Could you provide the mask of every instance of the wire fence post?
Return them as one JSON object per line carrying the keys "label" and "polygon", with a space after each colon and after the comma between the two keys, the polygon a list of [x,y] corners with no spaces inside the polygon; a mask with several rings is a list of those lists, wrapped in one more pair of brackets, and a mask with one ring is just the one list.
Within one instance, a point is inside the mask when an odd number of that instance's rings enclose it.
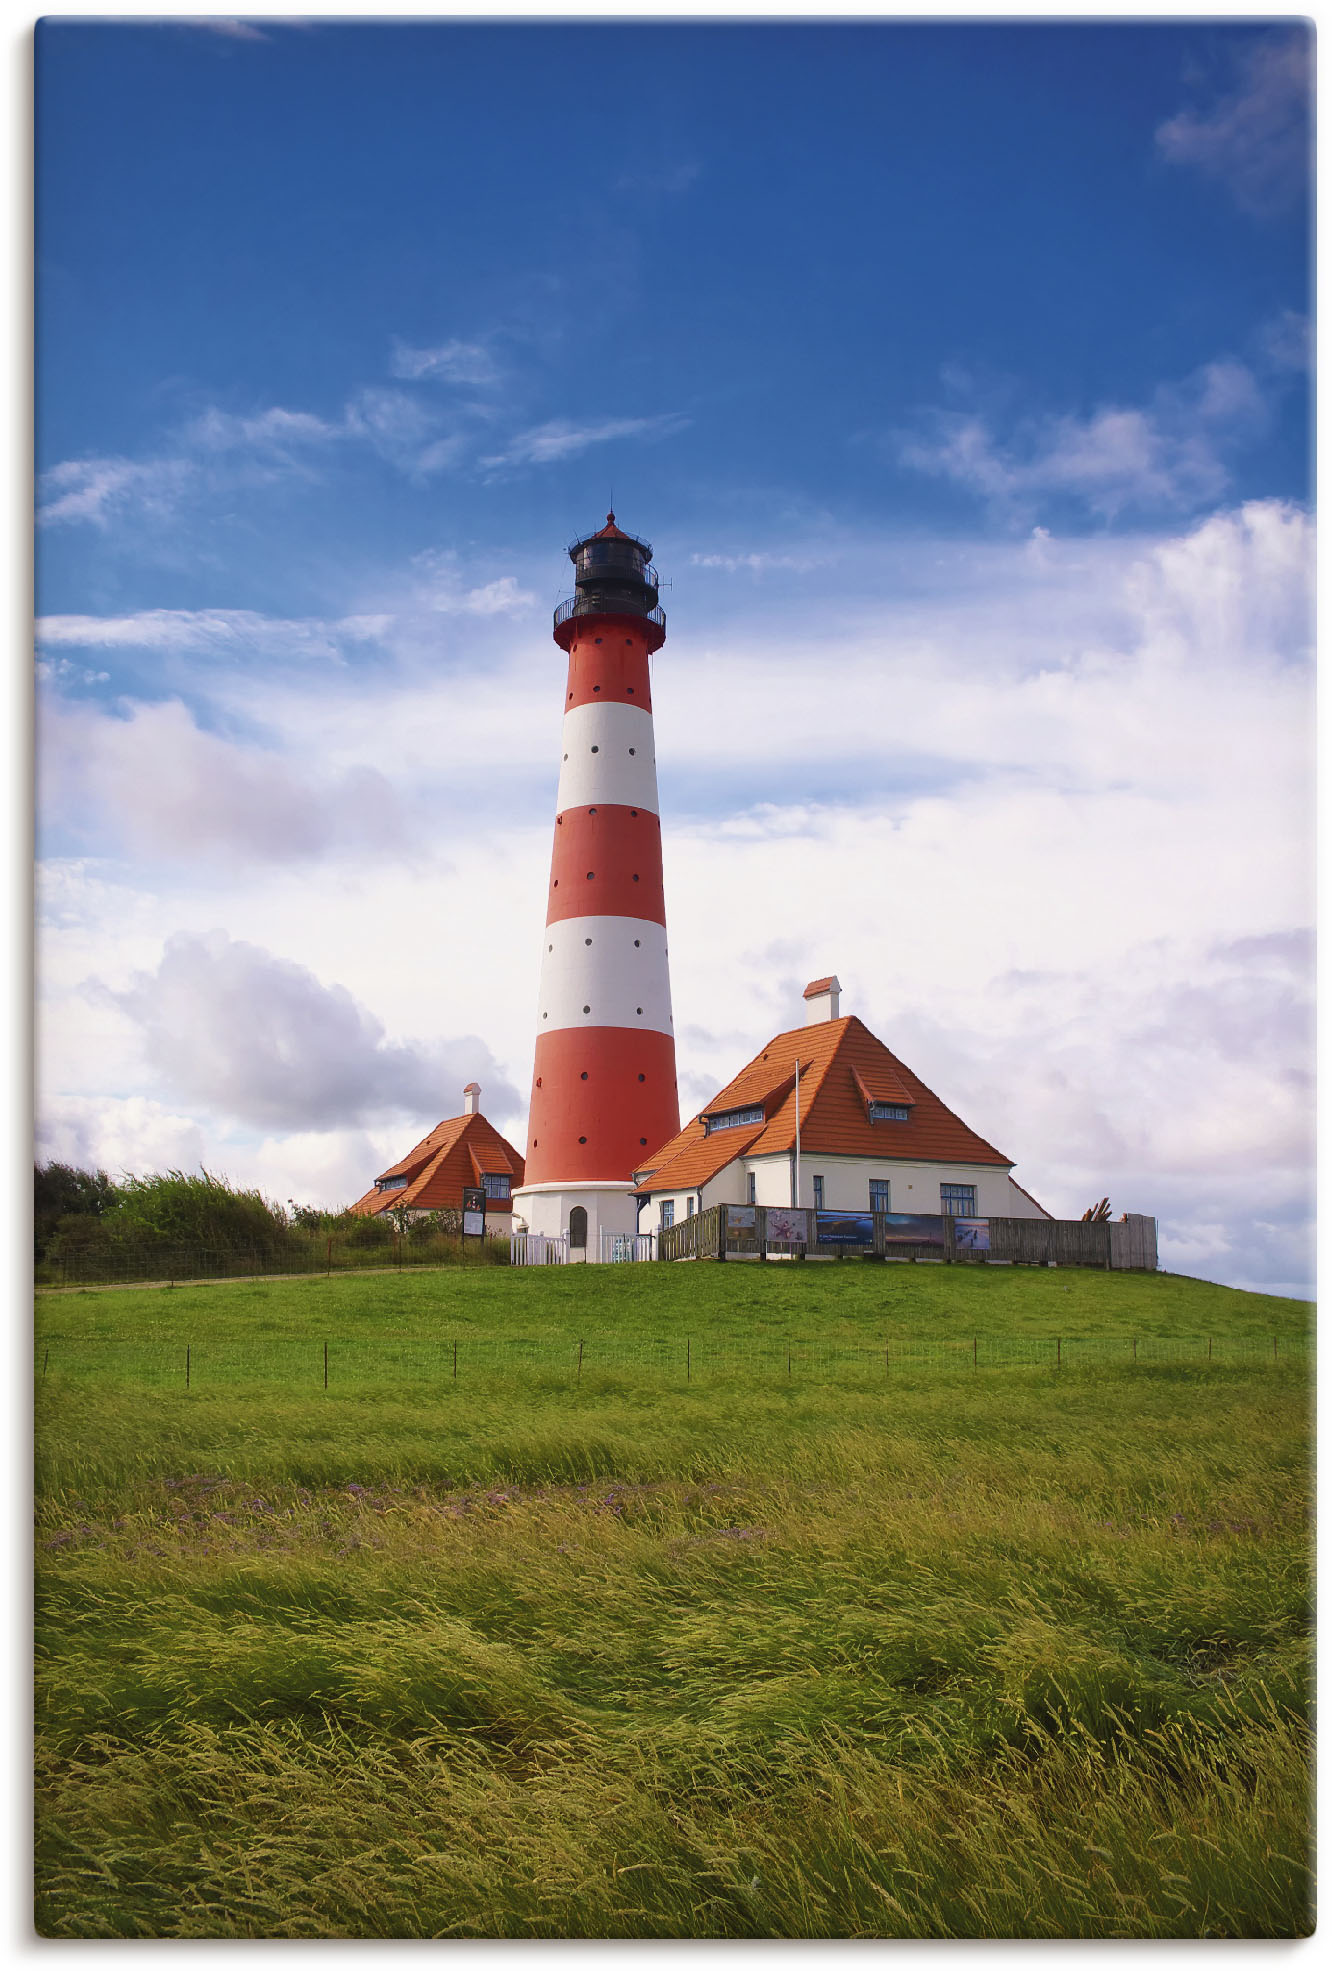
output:
{"label": "wire fence post", "polygon": [[458,1366],[458,1344],[455,1339],[452,1346],[452,1377],[455,1382],[457,1380]]}
{"label": "wire fence post", "polygon": [[583,1341],[580,1337],[578,1345],[577,1379],[581,1381],[581,1373],[583,1358],[584,1346]]}
{"label": "wire fence post", "polygon": [[687,1381],[691,1381],[692,1371],[692,1345],[691,1340],[687,1339],[686,1368],[686,1375]]}
{"label": "wire fence post", "polygon": [[328,1371],[328,1344],[326,1339],[323,1344],[323,1387],[327,1391],[329,1378]]}
{"label": "wire fence post", "polygon": [[1062,1337],[1057,1337],[1056,1345],[1057,1355],[1057,1367],[1061,1366],[1062,1354]]}
{"label": "wire fence post", "polygon": [[191,1384],[191,1349],[189,1344],[187,1344],[186,1353],[186,1385],[188,1390]]}

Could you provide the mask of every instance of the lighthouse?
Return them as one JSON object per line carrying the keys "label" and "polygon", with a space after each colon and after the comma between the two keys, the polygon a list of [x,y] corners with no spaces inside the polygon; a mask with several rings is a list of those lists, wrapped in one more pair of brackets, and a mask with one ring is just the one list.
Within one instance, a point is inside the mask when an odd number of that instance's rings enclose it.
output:
{"label": "lighthouse", "polygon": [[514,1216],[532,1233],[568,1236],[570,1259],[598,1259],[603,1233],[633,1233],[638,1225],[633,1173],[679,1129],[649,661],[665,640],[665,627],[650,544],[619,529],[611,512],[603,528],[571,544],[576,592],[555,611],[554,640],[568,658],[558,792],[537,1008],[537,1032],[523,1183],[513,1195]]}

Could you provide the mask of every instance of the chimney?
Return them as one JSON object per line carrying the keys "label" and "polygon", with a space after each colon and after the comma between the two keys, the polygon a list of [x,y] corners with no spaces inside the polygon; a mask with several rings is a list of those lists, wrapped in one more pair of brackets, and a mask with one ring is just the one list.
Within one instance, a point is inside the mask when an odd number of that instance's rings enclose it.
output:
{"label": "chimney", "polygon": [[464,1100],[464,1114],[470,1116],[480,1114],[480,1085],[471,1081],[463,1090]]}
{"label": "chimney", "polygon": [[806,1003],[806,1024],[815,1024],[838,1019],[841,987],[835,974],[811,982],[805,989],[803,996]]}

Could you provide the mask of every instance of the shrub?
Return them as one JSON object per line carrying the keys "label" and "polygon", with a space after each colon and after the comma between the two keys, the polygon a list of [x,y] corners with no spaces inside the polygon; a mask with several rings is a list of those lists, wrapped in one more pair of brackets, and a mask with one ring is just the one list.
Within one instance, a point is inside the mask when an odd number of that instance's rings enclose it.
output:
{"label": "shrub", "polygon": [[77,1219],[95,1227],[103,1214],[115,1207],[119,1197],[118,1189],[104,1170],[86,1171],[58,1161],[34,1167],[34,1236],[36,1257],[41,1258],[53,1236]]}

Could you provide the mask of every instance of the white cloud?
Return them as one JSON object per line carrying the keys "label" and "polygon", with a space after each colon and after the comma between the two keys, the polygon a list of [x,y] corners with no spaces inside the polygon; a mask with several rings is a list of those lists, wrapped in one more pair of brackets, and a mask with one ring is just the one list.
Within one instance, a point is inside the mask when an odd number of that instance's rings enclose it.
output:
{"label": "white cloud", "polygon": [[[1255,501],[1174,534],[980,543],[849,541],[815,583],[797,565],[833,550],[798,540],[754,545],[774,563],[757,589],[699,565],[654,679],[676,1022],[687,1105],[711,1093],[776,1029],[799,1022],[804,981],[836,969],[856,1010],[974,1125],[1018,1159],[1018,1175],[1054,1210],[1079,1212],[1100,1195],[1160,1216],[1171,1262],[1289,1286],[1305,1283],[1307,1056],[1301,928],[1311,921],[1311,521],[1298,507]],[[298,864],[272,859],[234,830],[230,855],[183,856],[175,869],[71,865],[54,875],[43,938],[42,1084],[54,1100],[149,1091],[135,1025],[79,996],[90,973],[129,992],[131,971],[158,977],[164,942],[226,923],[233,939],[289,958],[391,1020],[394,1036],[477,1032],[509,1088],[485,1109],[518,1142],[531,1046],[562,707],[548,649],[508,613],[466,607],[506,579],[439,556],[422,560],[395,591],[385,664],[331,670],[313,693],[297,662],[265,669],[262,699],[239,667],[202,665],[220,724],[264,715],[263,745],[232,739],[235,769],[251,761],[324,806],[353,767],[372,768],[392,790],[408,838],[455,854],[424,869],[334,834]],[[179,716],[108,780],[97,727],[69,799],[96,797],[105,855],[160,761],[195,744]],[[197,1115],[210,1167],[231,1167],[229,1124],[202,1102]],[[836,668],[810,674],[813,648],[836,648]],[[153,841],[177,832],[168,813],[154,822]],[[280,1171],[282,1129],[264,1126]],[[427,1122],[458,1107],[444,1090]],[[304,1196],[296,1174],[275,1193]]]}
{"label": "white cloud", "polygon": [[1160,386],[1148,407],[1101,406],[1085,417],[1069,415],[1024,419],[1001,438],[991,418],[979,411],[926,410],[921,435],[898,437],[898,458],[909,467],[952,480],[1002,508],[1021,513],[1043,499],[1066,497],[1109,519],[1127,512],[1187,512],[1216,501],[1229,483],[1227,456],[1264,430],[1268,409],[1254,373],[1233,358],[1206,363],[1182,384]]}
{"label": "white cloud", "polygon": [[114,518],[134,508],[157,518],[170,513],[189,489],[195,471],[190,461],[179,458],[161,458],[138,462],[116,457],[63,461],[42,474],[41,491],[45,501],[38,511],[38,521],[47,524],[86,522],[105,530]]}
{"label": "white cloud", "polygon": [[331,619],[280,619],[245,610],[181,610],[157,609],[116,617],[53,615],[37,619],[36,638],[41,649],[67,647],[163,651],[182,655],[209,654],[222,658],[244,655],[266,659],[343,661],[343,645],[380,641],[392,622],[384,615]]}
{"label": "white cloud", "polygon": [[45,708],[39,724],[39,769],[44,809],[77,837],[154,860],[243,859],[252,864],[307,860],[336,850],[359,856],[387,850],[415,863],[424,847],[405,826],[397,794],[387,778],[371,766],[355,765],[336,771],[299,771],[282,753],[201,730],[179,700],[133,706],[124,718],[87,704],[56,700]]}
{"label": "white cloud", "polygon": [[511,465],[552,463],[573,456],[595,444],[621,438],[643,438],[653,440],[669,436],[686,427],[690,420],[677,414],[664,414],[651,417],[608,419],[590,423],[577,424],[567,419],[554,419],[516,435],[503,452],[480,460],[482,467],[494,468]]}
{"label": "white cloud", "polygon": [[270,38],[250,21],[235,17],[215,16],[201,16],[176,24],[234,39],[265,41]]}
{"label": "white cloud", "polygon": [[305,967],[217,931],[203,937],[179,934],[170,939],[155,974],[137,974],[130,988],[114,997],[139,1028],[153,1072],[180,1099],[247,1124],[287,1131],[345,1128],[390,1115],[431,1119],[455,1112],[456,1093],[470,1078],[489,1083],[494,1098],[504,1104],[514,1099],[488,1047],[475,1037],[426,1044],[390,1041],[382,1024],[341,985],[324,985]]}
{"label": "white cloud", "polygon": [[476,387],[486,387],[499,381],[499,370],[488,350],[483,345],[454,339],[430,348],[412,347],[395,339],[389,372],[396,378],[414,381],[435,379]]}
{"label": "white cloud", "polygon": [[703,553],[693,552],[690,556],[690,566],[719,569],[729,573],[745,571],[757,575],[773,570],[788,570],[806,572],[820,565],[820,557],[812,554],[798,554],[753,551],[741,554]]}
{"label": "white cloud", "polygon": [[82,1168],[102,1168],[113,1177],[201,1167],[207,1156],[205,1133],[197,1119],[179,1113],[145,1096],[87,1098],[55,1095],[43,1103],[36,1130],[35,1152],[38,1162],[58,1161]]}
{"label": "white cloud", "polygon": [[1161,155],[1169,162],[1191,166],[1225,185],[1242,211],[1264,219],[1287,210],[1311,182],[1310,116],[1312,39],[1307,24],[1290,32],[1270,35],[1249,49],[1242,61],[1238,87],[1205,107],[1184,109],[1157,128],[1156,141]]}
{"label": "white cloud", "polygon": [[262,451],[271,450],[289,458],[298,447],[310,445],[323,446],[335,441],[342,435],[340,428],[310,413],[275,407],[247,416],[228,413],[211,406],[188,426],[184,435],[187,441],[210,450],[224,451],[247,447]]}

